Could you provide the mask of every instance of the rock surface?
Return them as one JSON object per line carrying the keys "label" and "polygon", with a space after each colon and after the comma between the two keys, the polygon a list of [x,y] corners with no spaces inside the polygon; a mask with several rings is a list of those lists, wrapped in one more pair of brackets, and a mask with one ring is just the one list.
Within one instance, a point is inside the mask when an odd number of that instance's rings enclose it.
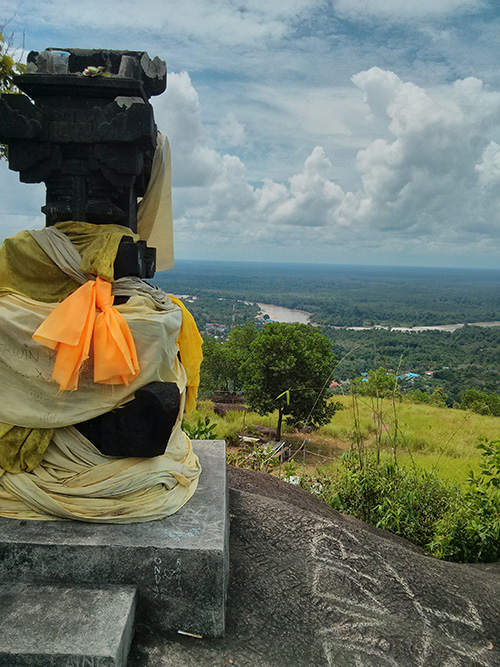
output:
{"label": "rock surface", "polygon": [[266,475],[229,468],[231,526],[230,545],[231,567],[225,639],[215,639],[136,634],[129,662],[130,667],[166,667],[173,665],[187,667],[234,665],[238,667],[320,667],[324,666],[355,667],[484,667],[500,665],[500,564],[477,566],[446,563],[429,557],[406,541],[337,513],[306,492]]}

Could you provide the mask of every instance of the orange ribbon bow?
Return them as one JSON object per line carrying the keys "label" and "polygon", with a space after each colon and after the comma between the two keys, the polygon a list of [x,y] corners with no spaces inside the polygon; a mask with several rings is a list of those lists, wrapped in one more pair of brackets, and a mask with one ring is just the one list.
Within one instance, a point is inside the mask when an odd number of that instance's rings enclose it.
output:
{"label": "orange ribbon bow", "polygon": [[[104,384],[127,384],[140,372],[134,340],[126,320],[113,306],[114,298],[111,294],[111,283],[98,276],[95,281],[88,281],[63,300],[44,321],[33,335],[33,340],[58,352],[53,371],[53,379],[58,382],[61,390],[75,390],[78,386],[79,371],[84,361],[89,358],[90,345],[93,337],[94,347],[94,382]],[[101,311],[96,317],[96,308]]]}

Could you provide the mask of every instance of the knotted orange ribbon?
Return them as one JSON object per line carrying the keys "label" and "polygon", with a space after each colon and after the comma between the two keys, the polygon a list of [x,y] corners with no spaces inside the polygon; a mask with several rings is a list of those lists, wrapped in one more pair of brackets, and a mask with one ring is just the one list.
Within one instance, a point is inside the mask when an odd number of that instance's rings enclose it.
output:
{"label": "knotted orange ribbon", "polygon": [[[53,379],[58,382],[61,390],[75,390],[78,386],[79,371],[84,361],[89,358],[90,345],[93,337],[94,347],[94,382],[104,384],[127,384],[140,372],[134,340],[126,320],[113,306],[114,298],[111,294],[111,283],[98,276],[95,281],[88,281],[63,300],[44,321],[33,335],[33,340],[58,352],[53,371]],[[96,317],[96,307],[100,312]]]}

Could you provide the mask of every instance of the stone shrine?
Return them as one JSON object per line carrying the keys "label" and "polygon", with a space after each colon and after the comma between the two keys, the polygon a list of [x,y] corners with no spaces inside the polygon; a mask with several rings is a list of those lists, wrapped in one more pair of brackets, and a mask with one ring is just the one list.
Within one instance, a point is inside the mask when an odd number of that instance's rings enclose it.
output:
{"label": "stone shrine", "polygon": [[[124,619],[123,634],[116,637],[112,656],[103,647],[70,659],[124,666],[136,607],[139,622],[154,630],[178,630],[211,637],[223,635],[228,574],[228,521],[224,442],[191,443],[182,430],[182,414],[195,406],[202,342],[192,317],[180,301],[143,281],[173,265],[169,143],[157,129],[149,99],[166,89],[166,63],[141,51],[82,50],[68,48],[29,53],[27,73],[14,79],[21,93],[0,95],[0,142],[8,145],[9,166],[25,182],[46,184],[45,229],[21,232],[5,241],[0,251],[0,400],[0,545],[0,597],[12,607],[29,605],[30,594],[52,606],[55,599],[87,601]],[[15,613],[0,642],[0,664],[68,664],[68,646],[32,648],[15,637]],[[85,639],[75,634],[75,645],[85,647]],[[105,602],[108,589],[115,593],[107,608]],[[57,613],[50,621],[57,627]]]}

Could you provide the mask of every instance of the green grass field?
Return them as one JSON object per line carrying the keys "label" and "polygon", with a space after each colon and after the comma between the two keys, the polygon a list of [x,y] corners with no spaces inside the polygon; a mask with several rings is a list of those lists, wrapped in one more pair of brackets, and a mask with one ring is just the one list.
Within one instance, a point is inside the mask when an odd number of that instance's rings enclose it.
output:
{"label": "green grass field", "polygon": [[[500,436],[500,418],[479,415],[472,412],[412,403],[404,401],[394,403],[389,399],[378,400],[359,396],[355,404],[351,397],[335,397],[344,405],[344,409],[337,412],[330,423],[307,435],[285,430],[284,437],[298,442],[305,437],[310,438],[310,447],[322,453],[317,459],[323,466],[334,459],[340,452],[349,450],[357,441],[365,449],[375,449],[379,440],[382,456],[393,458],[395,444],[397,460],[401,465],[414,466],[435,471],[442,477],[459,482],[466,481],[470,469],[477,470],[480,458],[476,447],[481,437],[492,441]],[[209,417],[216,426],[216,437],[236,446],[239,433],[257,434],[256,426],[276,427],[277,415],[273,414],[264,417],[252,412],[240,411],[229,411],[224,418],[214,414],[210,401],[199,401],[198,410],[187,420],[191,424],[196,423],[197,417]]]}

